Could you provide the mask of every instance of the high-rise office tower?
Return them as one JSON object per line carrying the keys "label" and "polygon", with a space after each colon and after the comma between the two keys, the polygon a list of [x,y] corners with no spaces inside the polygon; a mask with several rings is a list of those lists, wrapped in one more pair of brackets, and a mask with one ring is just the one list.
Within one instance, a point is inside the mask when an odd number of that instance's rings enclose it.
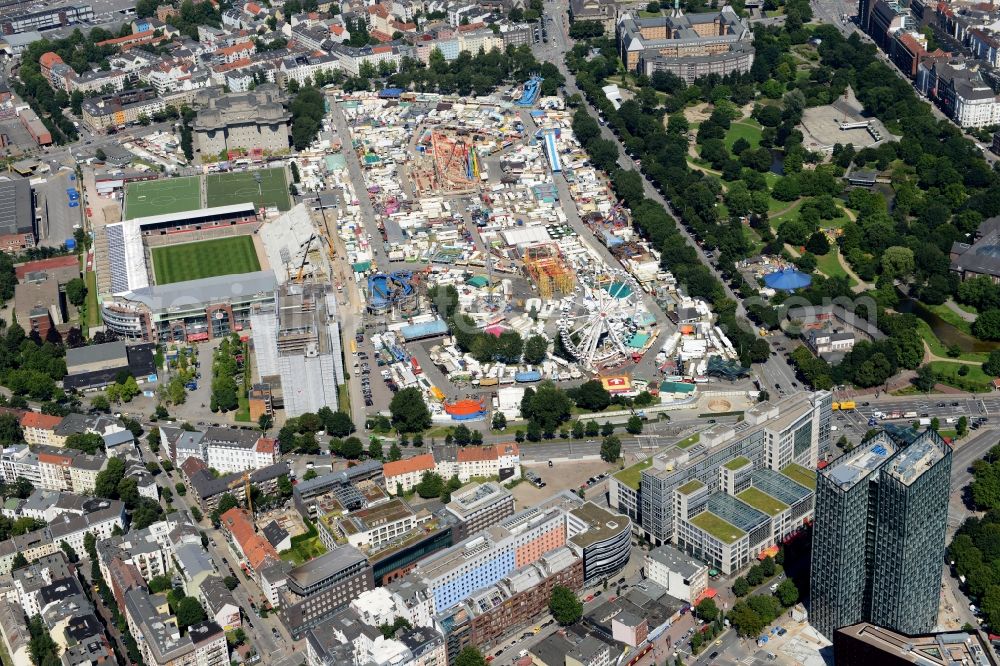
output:
{"label": "high-rise office tower", "polygon": [[811,569],[810,622],[829,639],[837,628],[866,621],[909,635],[933,631],[937,616],[939,591],[944,555],[952,449],[933,431],[926,431],[909,443],[881,433],[818,475]]}

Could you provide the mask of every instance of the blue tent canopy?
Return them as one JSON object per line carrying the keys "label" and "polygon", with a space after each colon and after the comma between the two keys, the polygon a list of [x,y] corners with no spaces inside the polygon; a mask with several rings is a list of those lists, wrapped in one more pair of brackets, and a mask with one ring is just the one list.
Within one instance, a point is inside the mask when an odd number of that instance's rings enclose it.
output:
{"label": "blue tent canopy", "polygon": [[799,289],[807,287],[811,284],[812,280],[811,276],[800,271],[790,268],[771,273],[765,276],[764,281],[767,287],[777,290],[790,292]]}

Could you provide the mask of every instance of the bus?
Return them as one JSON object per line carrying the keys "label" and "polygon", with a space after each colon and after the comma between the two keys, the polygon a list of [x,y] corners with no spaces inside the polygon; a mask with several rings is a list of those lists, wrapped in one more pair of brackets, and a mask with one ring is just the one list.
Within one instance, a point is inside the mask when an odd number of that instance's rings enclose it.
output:
{"label": "bus", "polygon": [[351,339],[350,342],[350,350],[352,355],[355,355],[357,352],[357,345],[355,339]]}

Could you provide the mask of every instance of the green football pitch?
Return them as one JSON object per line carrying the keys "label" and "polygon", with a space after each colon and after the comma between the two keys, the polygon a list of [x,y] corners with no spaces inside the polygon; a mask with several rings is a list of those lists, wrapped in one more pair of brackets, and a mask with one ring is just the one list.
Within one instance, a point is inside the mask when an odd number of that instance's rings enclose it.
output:
{"label": "green football pitch", "polygon": [[[231,172],[206,175],[207,206],[212,207],[251,202],[257,207],[261,205],[277,207],[281,211],[288,211],[291,206],[289,189],[284,170],[280,167],[246,172]],[[257,176],[261,179],[258,185]]]}
{"label": "green football pitch", "polygon": [[201,179],[197,176],[176,178],[167,178],[149,181],[139,181],[128,183],[125,190],[125,200],[124,219],[132,219],[151,216],[184,212],[201,208]]}
{"label": "green football pitch", "polygon": [[260,266],[251,236],[240,236],[151,248],[156,283],[160,285],[223,275],[246,273],[260,271]]}

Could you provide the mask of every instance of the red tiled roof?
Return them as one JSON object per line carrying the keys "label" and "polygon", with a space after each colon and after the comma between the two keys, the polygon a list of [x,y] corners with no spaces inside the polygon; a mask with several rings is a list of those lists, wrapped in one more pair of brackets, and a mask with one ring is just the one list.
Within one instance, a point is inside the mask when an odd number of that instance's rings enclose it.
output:
{"label": "red tiled roof", "polygon": [[279,559],[277,552],[269,542],[257,533],[248,512],[242,508],[234,507],[223,514],[220,518],[222,527],[230,532],[238,543],[245,556],[250,567],[256,571],[270,558],[275,560]]}
{"label": "red tiled roof", "polygon": [[51,69],[54,65],[62,63],[63,61],[59,55],[51,51],[43,54],[39,59],[40,66],[49,69]]}
{"label": "red tiled roof", "polygon": [[256,451],[260,453],[272,454],[275,453],[277,443],[275,439],[261,437],[256,444]]}
{"label": "red tiled roof", "polygon": [[426,453],[407,459],[385,463],[383,469],[383,475],[387,478],[413,472],[428,471],[435,469],[435,462],[432,454]]}
{"label": "red tiled roof", "polygon": [[495,447],[488,447],[470,446],[457,449],[457,462],[468,462],[494,460],[497,459]]}
{"label": "red tiled roof", "polygon": [[392,41],[392,36],[382,31],[374,30],[369,32],[369,36],[383,43]]}
{"label": "red tiled roof", "polygon": [[22,428],[32,428],[52,430],[62,421],[62,417],[43,414],[29,411],[23,415],[20,421]]}
{"label": "red tiled roof", "polygon": [[230,55],[248,50],[252,50],[256,47],[252,42],[248,41],[217,49],[216,53],[223,55]]}
{"label": "red tiled roof", "polygon": [[179,466],[185,476],[189,478],[198,471],[209,468],[206,462],[198,458],[191,456],[184,460]]}
{"label": "red tiled roof", "polygon": [[154,30],[148,30],[131,34],[126,36],[104,40],[96,44],[99,46],[112,45],[116,45],[140,41],[153,37],[155,32]]}
{"label": "red tiled roof", "polygon": [[221,73],[251,65],[253,61],[249,58],[241,58],[229,63],[223,63],[213,68],[215,72]]}
{"label": "red tiled roof", "polygon": [[904,32],[897,37],[897,40],[912,54],[917,57],[924,55],[927,53],[923,46],[909,33]]}
{"label": "red tiled roof", "polygon": [[48,453],[39,453],[38,458],[39,462],[43,462],[49,464],[53,464],[63,466],[69,466],[72,462],[72,458],[68,456]]}
{"label": "red tiled roof", "polygon": [[19,280],[23,279],[28,273],[42,271],[49,269],[55,269],[73,267],[80,267],[80,261],[77,256],[73,254],[27,262],[15,265],[16,278]]}

